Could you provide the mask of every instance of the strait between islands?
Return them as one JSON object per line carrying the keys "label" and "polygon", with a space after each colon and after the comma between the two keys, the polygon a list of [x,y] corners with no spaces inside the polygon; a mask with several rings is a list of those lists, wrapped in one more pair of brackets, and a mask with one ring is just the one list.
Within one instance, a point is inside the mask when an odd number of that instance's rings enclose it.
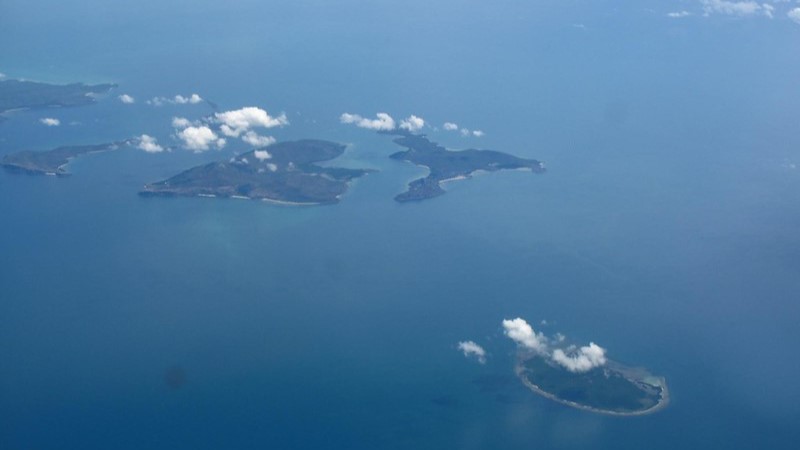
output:
{"label": "strait between islands", "polygon": [[[313,205],[337,203],[352,181],[375,170],[330,167],[316,164],[341,156],[346,146],[329,141],[306,139],[281,143],[235,156],[229,160],[214,162],[191,168],[163,181],[145,185],[140,194],[144,196],[189,196],[235,198],[245,198],[297,205]],[[444,195],[443,182],[468,178],[478,171],[527,170],[537,173],[545,172],[543,164],[537,160],[521,158],[492,150],[475,150],[450,151],[431,141],[424,135],[401,130],[379,132],[397,137],[393,142],[407,149],[390,155],[392,159],[404,161],[427,168],[429,172],[426,176],[410,182],[407,191],[394,197],[397,202],[420,201]],[[82,83],[59,85],[13,80],[0,80],[0,122],[5,111],[84,105],[95,103],[95,96],[107,92],[116,86],[112,84],[87,85]],[[0,164],[9,171],[43,175],[68,176],[66,166],[73,159],[82,155],[118,149],[122,144],[134,144],[134,139],[125,141],[95,145],[63,146],[47,151],[23,151],[5,155]]]}
{"label": "strait between islands", "polygon": [[[295,205],[313,205],[337,203],[346,191],[351,181],[373,171],[362,169],[351,169],[322,166],[316,164],[341,156],[346,147],[337,143],[320,140],[300,140],[279,143],[265,148],[244,153],[226,161],[215,162],[192,168],[166,180],[146,185],[140,194],[146,196],[192,196],[255,199]],[[544,172],[543,164],[536,160],[524,159],[492,150],[476,150],[450,151],[430,141],[423,135],[417,135],[401,130],[381,133],[401,136],[393,141],[408,149],[391,155],[392,159],[407,161],[428,168],[430,173],[425,177],[411,182],[407,191],[395,197],[398,202],[418,201],[436,197],[445,193],[440,184],[450,180],[467,178],[477,171],[495,171],[505,169],[521,169],[539,173]]]}

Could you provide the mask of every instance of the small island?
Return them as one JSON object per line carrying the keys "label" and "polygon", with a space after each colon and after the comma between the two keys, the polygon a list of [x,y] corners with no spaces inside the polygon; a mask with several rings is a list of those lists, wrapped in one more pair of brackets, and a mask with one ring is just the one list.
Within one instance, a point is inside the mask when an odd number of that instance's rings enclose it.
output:
{"label": "small island", "polygon": [[416,135],[403,130],[382,131],[381,134],[400,135],[393,142],[409,149],[389,155],[393,159],[406,161],[429,169],[429,173],[426,177],[414,180],[409,183],[407,191],[396,196],[395,200],[399,202],[419,201],[443,195],[445,191],[442,187],[442,182],[469,178],[477,171],[520,170],[527,170],[537,173],[541,173],[545,171],[543,163],[532,159],[525,159],[497,151],[471,149],[459,151],[451,151],[430,141],[425,135]]}
{"label": "small island", "polygon": [[32,151],[28,150],[6,155],[0,161],[0,166],[11,172],[24,173],[32,175],[47,175],[63,177],[71,174],[66,169],[67,164],[74,158],[88,154],[119,149],[120,145],[127,143],[127,141],[94,145],[72,146],[63,146],[47,151]]}
{"label": "small island", "polygon": [[139,195],[146,196],[191,196],[253,199],[293,205],[316,205],[337,203],[346,191],[351,181],[373,170],[326,167],[314,164],[334,159],[343,153],[346,146],[328,141],[307,139],[280,143],[241,154],[225,161],[214,162],[192,168],[166,180],[146,185]]}
{"label": "small island", "polygon": [[117,85],[111,84],[88,85],[81,83],[76,83],[61,85],[11,79],[0,80],[0,122],[2,118],[2,114],[8,111],[20,109],[37,109],[55,107],[65,107],[87,105],[95,103],[95,96],[106,93]]}
{"label": "small island", "polygon": [[597,413],[622,416],[629,416],[649,414],[664,408],[669,402],[669,392],[664,378],[653,376],[644,369],[627,367],[611,361],[604,365],[585,372],[571,372],[540,355],[530,355],[520,358],[516,367],[516,373],[524,384],[533,391],[547,398],[572,407]]}

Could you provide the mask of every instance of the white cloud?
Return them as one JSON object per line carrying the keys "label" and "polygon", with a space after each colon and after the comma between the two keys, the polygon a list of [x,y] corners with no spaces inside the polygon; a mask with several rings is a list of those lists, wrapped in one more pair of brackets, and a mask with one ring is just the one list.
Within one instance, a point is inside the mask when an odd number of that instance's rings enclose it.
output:
{"label": "white cloud", "polygon": [[193,93],[188,97],[181,95],[176,95],[172,98],[162,97],[154,97],[145,103],[156,106],[161,106],[165,104],[197,104],[202,102],[203,98],[197,94]]}
{"label": "white cloud", "polygon": [[425,126],[425,122],[422,118],[415,115],[412,115],[400,122],[400,128],[413,132],[417,131],[421,129]]}
{"label": "white cloud", "polygon": [[259,161],[263,161],[272,158],[272,156],[268,151],[264,150],[255,150],[254,153],[255,158],[259,160]]}
{"label": "white cloud", "polygon": [[242,136],[242,140],[248,144],[255,147],[264,147],[272,144],[276,142],[276,138],[269,136],[263,136],[259,135],[253,131],[248,131]]}
{"label": "white cloud", "polygon": [[43,124],[50,127],[55,126],[59,126],[61,122],[60,121],[59,119],[53,118],[43,118],[39,121]]}
{"label": "white cloud", "polygon": [[393,130],[396,126],[395,120],[387,113],[376,113],[376,119],[367,119],[357,114],[343,113],[340,117],[341,123],[348,124],[354,124],[358,127],[375,130]]}
{"label": "white cloud", "polygon": [[482,137],[486,134],[483,131],[479,130],[475,130],[471,133],[475,136],[478,137]]}
{"label": "white cloud", "polygon": [[552,354],[552,360],[564,367],[571,372],[586,372],[594,368],[604,365],[607,361],[605,354],[606,350],[592,342],[588,346],[584,346],[579,349],[570,351],[569,355],[561,349],[554,350]]}
{"label": "white cloud", "polygon": [[270,163],[268,165],[267,163],[267,168],[271,171],[273,172],[277,171],[278,167],[276,164]]}
{"label": "white cloud", "polygon": [[127,104],[131,104],[135,103],[135,98],[127,94],[123,94],[118,96],[119,99],[122,103]]}
{"label": "white cloud", "polygon": [[464,136],[469,136],[471,132],[470,130],[466,128],[462,128],[460,131],[461,135]]}
{"label": "white cloud", "polygon": [[142,134],[138,139],[139,141],[136,147],[148,153],[158,153],[164,151],[163,147],[157,143],[157,139],[153,137],[146,134]]}
{"label": "white cloud", "polygon": [[261,127],[266,128],[288,125],[289,122],[285,114],[275,117],[269,115],[265,110],[255,107],[245,107],[237,110],[233,110],[215,114],[216,119],[222,124],[220,128],[223,134],[233,137],[237,137],[246,132],[251,128]]}
{"label": "white cloud", "polygon": [[469,357],[474,356],[481,364],[485,364],[486,360],[486,351],[479,345],[473,341],[463,341],[458,343],[458,349],[463,352],[464,356]]}
{"label": "white cloud", "polygon": [[177,133],[178,138],[183,141],[183,145],[188,149],[198,152],[209,150],[212,146],[220,149],[225,146],[226,142],[225,139],[221,138],[208,127],[206,126],[190,126]]}
{"label": "white cloud", "polygon": [[788,18],[798,24],[800,24],[800,7],[790,10],[787,14]]}
{"label": "white cloud", "polygon": [[546,353],[547,347],[547,338],[541,333],[536,333],[534,329],[522,318],[516,318],[511,320],[503,320],[502,324],[506,335],[513,340],[519,345],[528,349],[534,350],[538,353],[542,354]]}
{"label": "white cloud", "polygon": [[175,128],[184,128],[188,127],[192,125],[192,122],[185,118],[181,117],[173,117],[172,122],[172,126]]}
{"label": "white cloud", "polygon": [[667,14],[667,17],[672,18],[682,18],[687,17],[691,15],[691,13],[685,10],[680,10],[682,11],[671,12]]}
{"label": "white cloud", "polygon": [[443,129],[447,131],[457,131],[459,128],[457,124],[455,123],[449,122],[445,122],[443,126]]}
{"label": "white cloud", "polygon": [[194,93],[189,97],[185,97],[181,95],[175,95],[172,101],[177,104],[185,104],[189,103],[193,104],[197,104],[203,101],[202,97],[195,93]]}
{"label": "white cloud", "polygon": [[772,16],[772,9],[771,5],[766,4],[760,4],[752,0],[746,1],[712,0],[699,0],[703,6],[703,10],[705,17],[714,14],[718,14],[740,16],[749,16],[762,14],[768,17]]}

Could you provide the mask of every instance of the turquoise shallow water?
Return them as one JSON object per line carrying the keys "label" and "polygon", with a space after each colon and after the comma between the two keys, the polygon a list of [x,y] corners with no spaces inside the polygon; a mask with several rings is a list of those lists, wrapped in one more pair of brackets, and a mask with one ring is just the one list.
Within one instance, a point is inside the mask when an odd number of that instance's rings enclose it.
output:
{"label": "turquoise shallow water", "polygon": [[[139,198],[137,188],[194,164],[229,156],[237,148],[197,155],[181,151],[151,156],[132,149],[84,157],[69,166],[74,176],[64,179],[0,174],[0,448],[561,448],[792,447],[797,439],[799,365],[796,359],[799,276],[797,137],[792,131],[800,100],[792,88],[800,67],[793,55],[798,31],[776,22],[694,21],[677,25],[632,8],[610,14],[609,4],[511,3],[502,9],[476,2],[417,5],[297,2],[287,5],[244,3],[234,7],[200,3],[53,4],[33,15],[28,4],[0,5],[0,73],[53,81],[113,81],[137,99],[196,92],[228,109],[252,104],[289,114],[292,125],[273,134],[280,139],[318,137],[353,144],[341,163],[381,170],[358,181],[339,206],[289,209],[248,201]],[[501,333],[500,320],[518,316],[550,323],[542,330],[607,346],[610,357],[668,377],[673,403],[657,415],[627,419],[598,416],[560,406],[526,391],[512,377],[513,346]],[[400,205],[390,200],[419,170],[387,159],[397,148],[387,138],[336,123],[342,111],[368,114],[385,110],[400,118],[414,112],[437,124],[449,119],[487,132],[482,140],[431,131],[431,137],[449,147],[484,146],[546,161],[549,173],[498,172],[447,185],[448,195],[425,203]],[[203,106],[124,106],[110,96],[91,107],[16,114],[0,127],[0,152],[120,139],[146,132],[168,143],[172,115],[196,118],[211,112]],[[479,342],[491,353],[484,367],[466,359],[454,347],[464,338]],[[187,378],[178,390],[163,380],[171,367],[181,367]],[[59,116],[64,126],[43,129],[39,117]]]}

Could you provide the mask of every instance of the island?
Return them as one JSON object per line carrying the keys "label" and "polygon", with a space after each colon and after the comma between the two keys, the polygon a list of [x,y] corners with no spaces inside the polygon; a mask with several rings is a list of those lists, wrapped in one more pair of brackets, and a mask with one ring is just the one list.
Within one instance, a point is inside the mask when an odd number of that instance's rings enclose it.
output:
{"label": "island", "polygon": [[531,159],[525,159],[497,151],[469,149],[458,151],[452,151],[430,141],[426,136],[421,134],[417,135],[404,130],[380,131],[381,134],[400,135],[393,142],[408,149],[390,155],[390,158],[409,162],[419,166],[426,167],[429,171],[427,176],[411,181],[408,186],[408,190],[396,196],[395,200],[399,202],[419,201],[443,195],[445,191],[442,186],[443,182],[469,178],[478,171],[485,171],[490,172],[507,169],[516,170],[524,170],[540,173],[545,171],[544,164],[539,161]]}
{"label": "island", "polygon": [[73,159],[80,156],[93,153],[115,150],[129,141],[92,145],[72,146],[63,146],[47,151],[32,151],[28,150],[6,155],[0,161],[0,166],[11,172],[24,173],[34,175],[49,175],[62,177],[70,175],[66,168],[67,164]]}
{"label": "island", "polygon": [[146,185],[139,195],[146,196],[191,196],[253,199],[292,205],[316,205],[337,203],[346,191],[351,181],[373,171],[368,169],[353,169],[322,166],[315,163],[331,160],[341,155],[347,146],[323,140],[307,139],[277,143],[265,148],[257,149],[238,155],[225,161],[214,162],[192,168],[166,180]]}
{"label": "island", "polygon": [[572,407],[597,413],[621,416],[631,416],[649,414],[664,408],[669,403],[669,392],[664,378],[654,376],[644,369],[628,367],[616,362],[608,361],[605,365],[583,372],[571,372],[543,356],[535,354],[520,357],[516,367],[516,373],[525,386],[544,397]]}
{"label": "island", "polygon": [[0,122],[2,118],[2,114],[9,111],[20,109],[38,109],[42,108],[78,106],[96,103],[95,96],[106,93],[117,85],[111,84],[88,85],[83,83],[76,83],[61,85],[11,79],[2,79],[0,83]]}

